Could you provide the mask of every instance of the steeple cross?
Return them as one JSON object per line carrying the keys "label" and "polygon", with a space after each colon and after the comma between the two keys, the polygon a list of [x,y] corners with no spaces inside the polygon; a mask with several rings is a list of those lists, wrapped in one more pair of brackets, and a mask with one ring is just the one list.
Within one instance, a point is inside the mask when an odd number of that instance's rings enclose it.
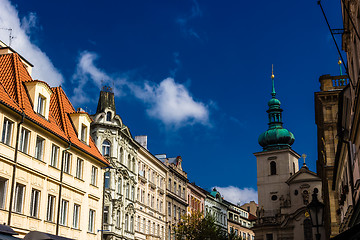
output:
{"label": "steeple cross", "polygon": [[300,157],[302,157],[304,162],[303,165],[306,165],[305,160],[307,156],[306,154],[302,154],[302,156]]}

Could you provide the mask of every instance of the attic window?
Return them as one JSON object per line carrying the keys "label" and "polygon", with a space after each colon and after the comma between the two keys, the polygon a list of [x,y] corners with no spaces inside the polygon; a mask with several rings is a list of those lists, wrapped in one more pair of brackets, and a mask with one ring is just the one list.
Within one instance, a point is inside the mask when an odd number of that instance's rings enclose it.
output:
{"label": "attic window", "polygon": [[45,116],[45,110],[46,98],[43,96],[39,94],[38,99],[37,113],[38,113],[43,116]]}
{"label": "attic window", "polygon": [[112,115],[110,111],[108,113],[107,111],[106,117],[106,121],[111,121]]}
{"label": "attic window", "polygon": [[83,124],[82,123],[81,130],[81,139],[83,142],[87,142],[87,126]]}

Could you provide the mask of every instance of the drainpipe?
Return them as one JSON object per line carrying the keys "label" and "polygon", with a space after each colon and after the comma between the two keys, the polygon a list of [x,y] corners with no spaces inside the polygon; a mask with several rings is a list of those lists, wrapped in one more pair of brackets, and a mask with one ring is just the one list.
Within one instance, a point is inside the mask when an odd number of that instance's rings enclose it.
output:
{"label": "drainpipe", "polygon": [[61,206],[60,208],[61,202],[62,187],[63,175],[63,169],[65,154],[66,151],[70,150],[71,146],[71,142],[69,142],[69,144],[68,148],[64,149],[62,153],[61,169],[60,176],[59,192],[58,203],[57,219],[56,224],[56,235],[59,235],[59,228],[60,212]]}
{"label": "drainpipe", "polygon": [[14,193],[15,177],[17,164],[18,148],[19,140],[20,128],[24,121],[25,115],[24,111],[23,113],[22,111],[22,117],[20,122],[18,123],[17,128],[16,142],[15,146],[14,157],[13,168],[12,181],[10,191],[10,198],[9,209],[7,225],[10,226],[11,222],[11,218],[13,205],[13,197]]}

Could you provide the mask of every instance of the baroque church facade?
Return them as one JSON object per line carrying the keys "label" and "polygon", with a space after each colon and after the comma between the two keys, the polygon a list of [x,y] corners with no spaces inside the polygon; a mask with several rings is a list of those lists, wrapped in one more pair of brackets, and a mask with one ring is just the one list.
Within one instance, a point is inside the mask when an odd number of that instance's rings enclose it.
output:
{"label": "baroque church facade", "polygon": [[110,167],[105,172],[104,204],[103,229],[102,228],[103,239],[109,240],[128,239],[134,239],[135,227],[135,194],[137,187],[137,174],[138,150],[140,146],[132,137],[128,127],[124,125],[120,116],[116,114],[114,95],[109,89],[104,89],[100,94],[96,114],[92,116],[93,120],[91,127],[91,135],[97,146],[110,163]]}
{"label": "baroque church facade", "polygon": [[272,97],[268,103],[269,109],[267,110],[269,121],[269,126],[267,130],[259,136],[259,143],[263,149],[261,152],[254,153],[257,159],[258,212],[258,218],[253,228],[256,240],[304,239],[309,240],[315,239],[315,231],[313,231],[309,214],[307,210],[307,206],[312,200],[311,194],[315,191],[321,199],[322,194],[322,187],[320,178],[313,172],[309,170],[305,163],[305,155],[303,166],[299,169],[298,161],[300,157],[291,147],[295,139],[293,134],[283,127],[281,103],[276,97],[274,82],[274,76],[272,73]]}

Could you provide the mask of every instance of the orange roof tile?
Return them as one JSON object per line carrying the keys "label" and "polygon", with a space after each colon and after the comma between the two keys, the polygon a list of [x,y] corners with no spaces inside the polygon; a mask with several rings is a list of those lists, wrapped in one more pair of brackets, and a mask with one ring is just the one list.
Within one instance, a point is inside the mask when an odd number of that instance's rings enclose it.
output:
{"label": "orange roof tile", "polygon": [[89,145],[88,145],[79,140],[75,129],[71,121],[69,114],[75,112],[75,110],[61,87],[51,88],[53,92],[50,101],[50,107],[49,118],[48,120],[36,113],[33,109],[33,104],[28,94],[27,89],[24,84],[24,82],[34,81],[29,74],[17,53],[0,55],[0,102],[1,102],[19,112],[24,112],[26,117],[47,130],[71,143],[81,150],[91,155],[106,164],[110,164],[101,154],[90,136]]}

